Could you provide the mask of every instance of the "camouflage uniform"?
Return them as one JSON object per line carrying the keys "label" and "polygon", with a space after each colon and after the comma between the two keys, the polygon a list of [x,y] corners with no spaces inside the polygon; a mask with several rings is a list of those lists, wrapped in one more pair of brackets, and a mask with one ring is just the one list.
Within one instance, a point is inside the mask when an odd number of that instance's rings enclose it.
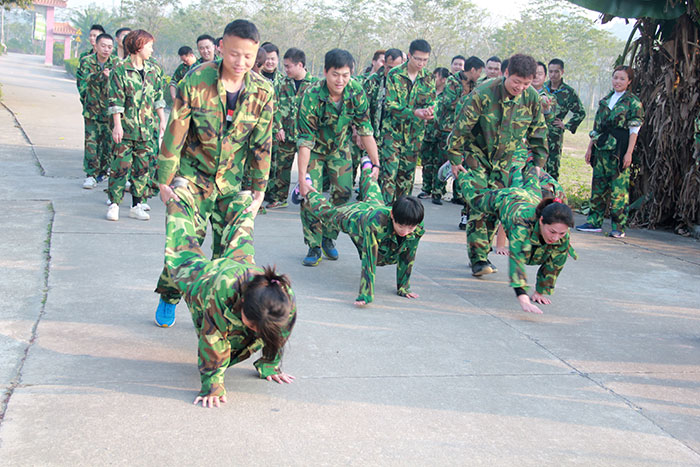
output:
{"label": "camouflage uniform", "polygon": [[410,291],[410,277],[419,241],[425,230],[422,222],[413,232],[405,237],[400,237],[394,233],[390,207],[385,206],[379,186],[371,177],[371,169],[365,167],[360,176],[360,188],[363,201],[333,207],[320,192],[312,192],[307,196],[309,209],[312,215],[321,219],[325,224],[333,224],[335,228],[348,234],[356,247],[362,263],[362,270],[359,294],[356,301],[373,302],[376,266],[397,264],[397,295],[406,296]]}
{"label": "camouflage uniform", "polygon": [[531,86],[514,98],[509,97],[504,84],[505,78],[489,80],[464,97],[446,146],[450,162],[454,165],[463,165],[466,170],[458,179],[464,198],[471,206],[467,227],[467,240],[469,256],[472,264],[486,260],[495,230],[496,216],[481,212],[471,204],[472,193],[487,189],[508,187],[512,159],[516,150],[522,147],[522,142],[525,137],[533,154],[535,165],[542,167],[547,159],[546,139],[546,126],[537,92]]}
{"label": "camouflage uniform", "polygon": [[484,191],[472,198],[473,207],[499,220],[503,226],[509,241],[509,274],[511,287],[528,289],[525,265],[541,265],[537,274],[536,291],[541,294],[552,295],[556,281],[569,255],[576,259],[578,258],[570,244],[569,232],[556,243],[548,244],[543,240],[540,231],[540,224],[536,216],[536,207],[541,200],[539,184],[536,178],[531,177],[524,187],[514,187]]}
{"label": "camouflage uniform", "polygon": [[197,65],[195,62],[192,66],[189,66],[184,63],[180,63],[172,75],[170,83],[175,87],[184,78],[187,73]]}
{"label": "camouflage uniform", "polygon": [[387,204],[391,204],[402,195],[411,195],[413,187],[417,158],[421,150],[427,123],[414,115],[415,110],[432,106],[436,99],[435,83],[433,74],[423,67],[412,83],[408,76],[407,62],[390,69],[386,79],[386,114],[382,130],[385,136],[382,148],[380,166],[380,181],[384,198]]}
{"label": "camouflage uniform", "polygon": [[[458,103],[463,102],[464,96],[469,95],[478,84],[469,80],[463,72],[459,72],[447,78],[444,90],[439,97],[436,109],[436,115],[435,119],[439,130],[438,136],[440,148],[440,165],[448,159],[447,153],[445,148],[448,135],[452,131],[457,113],[457,109]],[[432,194],[443,196],[446,190],[445,182],[440,182],[435,176],[435,188]],[[453,180],[453,195],[456,199],[461,200],[461,191],[458,185],[458,180]],[[462,215],[467,215],[466,206],[462,208]]]}
{"label": "camouflage uniform", "polygon": [[[170,184],[175,176],[184,177],[188,182],[188,188],[195,196],[195,211],[198,221],[197,239],[200,244],[204,241],[207,221],[211,221],[213,237],[212,241],[213,257],[219,257],[222,234],[225,227],[231,221],[228,207],[233,196],[240,191],[245,169],[250,176],[253,190],[260,192],[265,190],[268,177],[272,135],[273,93],[272,86],[260,76],[250,72],[246,74],[231,125],[227,127],[226,114],[226,92],[220,78],[220,63],[210,62],[197,67],[180,82],[159,156],[158,184]],[[176,304],[179,300],[180,294],[164,269],[159,279],[156,291],[166,303]]]}
{"label": "camouflage uniform", "polygon": [[382,135],[383,121],[386,116],[386,78],[383,65],[377,72],[370,75],[364,80],[363,85],[369,104],[369,111],[371,123],[374,131],[374,137],[377,142],[378,148],[382,143]]}
{"label": "camouflage uniform", "polygon": [[143,75],[134,67],[131,61],[127,59],[118,63],[110,74],[109,105],[108,111],[110,115],[121,114],[121,122],[124,133],[122,141],[115,145],[109,182],[109,197],[112,203],[121,204],[126,181],[130,171],[132,184],[131,193],[136,198],[143,198],[149,182],[149,166],[153,143],[154,126],[156,126],[156,109],[165,107],[158,69],[148,61],[144,62]]}
{"label": "camouflage uniform", "polygon": [[[638,97],[628,91],[622,95],[610,111],[608,104],[614,92],[611,92],[600,101],[599,109],[596,113],[594,127],[590,134],[594,142],[592,153],[593,176],[590,203],[590,209],[587,222],[597,227],[602,225],[606,209],[609,202],[612,225],[612,230],[624,231],[627,223],[627,214],[629,198],[629,182],[630,172],[629,168],[621,170],[621,160],[628,147],[616,148],[617,142],[611,131],[622,129],[623,133],[633,127],[642,126],[644,115],[642,104]],[[607,138],[602,135],[608,134]]]}
{"label": "camouflage uniform", "polygon": [[99,62],[95,53],[87,56],[80,62],[80,66],[76,73],[76,81],[83,109],[85,136],[83,168],[87,176],[97,177],[101,175],[106,175],[110,167],[112,146],[112,134],[107,109],[109,97],[109,77],[104,75],[103,70],[112,70],[119,60],[110,55],[102,66]]}
{"label": "camouflage uniform", "polygon": [[297,127],[297,115],[302,96],[306,89],[318,80],[308,72],[297,90],[293,78],[285,77],[280,86],[275,88],[274,134],[284,129],[285,135],[285,142],[278,142],[274,139],[273,150],[275,162],[274,174],[271,167],[270,180],[268,184],[267,193],[271,202],[280,202],[285,201],[289,193],[291,171],[296,151]]}
{"label": "camouflage uniform", "polygon": [[[299,109],[297,121],[297,148],[306,147],[311,150],[307,172],[310,176],[314,187],[321,187],[324,172],[328,172],[330,179],[330,200],[333,205],[341,205],[348,201],[351,195],[352,185],[350,156],[347,151],[347,143],[352,125],[356,127],[359,135],[369,136],[374,133],[369,119],[368,102],[361,86],[356,80],[350,80],[344,90],[341,101],[336,105],[331,98],[325,79],[310,86],[303,95]],[[311,215],[308,205],[304,201],[300,211],[305,243],[312,248],[321,246],[322,238],[337,239],[338,229],[332,225],[327,225]]]}
{"label": "camouflage uniform", "polygon": [[91,48],[91,49],[82,52],[79,56],[79,62],[81,62],[83,58],[91,55],[96,53],[95,52],[94,49]]}
{"label": "camouflage uniform", "polygon": [[[572,116],[565,125],[565,129],[567,129],[574,135],[578,127],[585,118],[586,113],[580,99],[574,89],[562,80],[560,87],[556,90],[552,90],[550,81],[545,82],[544,87],[548,92],[556,97],[557,103],[557,108],[555,117],[563,121],[567,114],[571,112]],[[559,175],[559,169],[562,151],[564,128],[563,130],[550,124],[548,133],[549,151],[549,157],[545,169],[549,173],[558,181]]]}
{"label": "camouflage uniform", "polygon": [[[254,264],[253,229],[254,220],[251,213],[242,213],[250,205],[251,197],[235,194],[229,206],[230,225],[223,232],[220,258],[213,260],[207,259],[200,247],[199,224],[197,208],[199,194],[189,191],[194,186],[181,179],[183,183],[174,189],[181,201],[170,200],[167,205],[165,263],[177,288],[183,295],[190,311],[198,339],[198,363],[201,380],[200,396],[222,396],[226,394],[224,386],[224,373],[227,368],[246,359],[264,347],[263,340],[243,324],[241,312],[242,304],[242,285],[250,281],[264,270]],[[259,359],[253,363],[262,379],[280,372],[281,353],[272,360]],[[288,325],[293,322],[297,310],[294,304],[289,317]],[[286,288],[293,305],[295,301],[291,288]],[[286,340],[290,332],[287,328],[281,332]]]}

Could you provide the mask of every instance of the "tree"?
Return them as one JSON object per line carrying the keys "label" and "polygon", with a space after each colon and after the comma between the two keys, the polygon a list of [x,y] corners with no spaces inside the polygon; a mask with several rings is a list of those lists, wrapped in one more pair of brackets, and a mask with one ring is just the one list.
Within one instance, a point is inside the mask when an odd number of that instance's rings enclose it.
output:
{"label": "tree", "polygon": [[29,8],[32,4],[32,0],[0,0],[0,6],[7,10],[13,7],[24,9]]}
{"label": "tree", "polygon": [[75,28],[79,30],[79,36],[80,38],[78,51],[81,52],[88,50],[90,47],[89,41],[85,40],[92,24],[99,24],[103,26],[108,33],[113,33],[119,27],[121,22],[120,18],[110,11],[92,4],[82,9],[75,9],[70,12],[70,22]]}

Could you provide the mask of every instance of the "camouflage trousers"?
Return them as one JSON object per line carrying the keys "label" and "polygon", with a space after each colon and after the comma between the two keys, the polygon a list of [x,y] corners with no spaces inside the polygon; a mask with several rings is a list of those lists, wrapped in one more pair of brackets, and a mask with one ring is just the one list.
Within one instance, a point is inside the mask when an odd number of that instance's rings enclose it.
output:
{"label": "camouflage trousers", "polygon": [[112,133],[108,121],[102,121],[86,118],[84,120],[84,156],[83,165],[84,171],[87,176],[96,177],[100,175],[106,175],[110,167],[112,146],[113,142],[112,137]]}
{"label": "camouflage trousers", "polygon": [[438,179],[437,174],[439,168],[447,160],[445,151],[443,151],[444,142],[439,140],[424,140],[421,152],[422,170],[422,191],[426,193],[441,197],[445,195],[446,189],[446,183]]}
{"label": "camouflage trousers", "polygon": [[629,189],[630,173],[629,168],[619,172],[619,160],[612,151],[601,151],[594,148],[593,175],[590,202],[590,209],[587,222],[595,226],[602,226],[606,209],[610,204],[610,213],[613,230],[625,231],[628,218]]}
{"label": "camouflage trousers", "polygon": [[520,187],[524,185],[523,173],[528,157],[528,150],[525,148],[519,148],[514,153],[512,157],[509,176],[508,187]]}
{"label": "camouflage trousers", "polygon": [[[324,173],[328,174],[330,186],[330,201],[333,206],[341,205],[347,202],[350,198],[352,190],[352,166],[348,152],[341,150],[329,155],[322,155],[312,150],[307,171],[311,178],[313,187],[321,192]],[[328,224],[313,216],[306,201],[301,204],[300,213],[305,244],[310,247],[320,247],[323,238],[336,239],[338,235],[338,229],[333,224]]]}
{"label": "camouflage trousers", "polygon": [[119,143],[114,145],[114,151],[109,182],[108,191],[109,197],[112,203],[120,204],[123,199],[125,185],[128,178],[131,182],[131,192],[133,197],[138,198],[143,198],[147,193],[148,184],[150,183],[150,176],[149,171],[152,148],[150,141],[134,140],[123,140]]}
{"label": "camouflage trousers", "polygon": [[404,144],[396,138],[386,139],[385,138],[380,163],[380,183],[386,204],[391,205],[397,199],[402,196],[408,196],[412,194],[417,158],[421,148],[422,142],[416,142],[412,145]]}
{"label": "camouflage trousers", "polygon": [[[370,248],[364,249],[362,228],[357,222],[357,214],[365,212],[369,206],[385,207],[383,196],[378,184],[371,176],[371,169],[367,168],[360,173],[360,191],[362,202],[349,203],[335,207],[320,192],[311,192],[307,197],[307,204],[310,214],[319,219],[326,225],[333,225],[336,229],[349,235],[357,249],[363,264],[384,265],[386,261],[380,256],[376,243]],[[374,293],[375,269],[363,267],[362,270],[359,294],[356,300],[362,300],[369,304],[373,299]]]}
{"label": "camouflage trousers", "polygon": [[278,202],[286,201],[289,194],[292,168],[296,152],[296,147],[295,143],[284,142],[273,145],[272,156],[274,163],[271,167],[269,179],[266,192],[266,196],[270,202],[280,201]]}
{"label": "camouflage trousers", "polygon": [[[230,224],[236,213],[231,206],[237,194],[221,196],[216,190],[210,194],[190,181],[176,176],[172,186],[178,185],[178,197],[183,190],[188,193],[187,198],[191,207],[192,214],[187,216],[192,219],[196,240],[196,244],[201,247],[205,239],[208,221],[211,225],[212,229],[212,260],[222,256],[223,247],[226,243],[222,241],[226,227]],[[161,273],[155,290],[166,303],[177,304],[180,300],[182,294],[169,275],[167,263]]]}
{"label": "camouflage trousers", "polygon": [[548,158],[544,170],[552,176],[558,182],[560,162],[562,156],[563,136],[564,131],[558,128],[548,130]]}
{"label": "camouflage trousers", "polygon": [[467,172],[458,174],[458,182],[464,198],[469,206],[466,233],[468,254],[471,264],[475,264],[480,261],[486,261],[488,257],[498,221],[495,215],[485,213],[480,208],[479,204],[474,202],[475,197],[486,190],[508,187],[510,163],[502,162],[489,170],[477,163],[473,167],[465,166]]}
{"label": "camouflage trousers", "polygon": [[158,154],[159,148],[158,146],[160,138],[158,129],[156,129],[153,139],[149,141],[151,149],[149,156],[149,183],[145,194],[145,198],[150,198],[156,196],[159,190],[157,181],[158,161]]}

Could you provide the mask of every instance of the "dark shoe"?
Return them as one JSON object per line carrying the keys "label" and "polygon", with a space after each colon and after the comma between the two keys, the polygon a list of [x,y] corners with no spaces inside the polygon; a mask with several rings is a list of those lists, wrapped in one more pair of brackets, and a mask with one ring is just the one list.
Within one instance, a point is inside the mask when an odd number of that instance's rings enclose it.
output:
{"label": "dark shoe", "polygon": [[576,230],[586,232],[600,232],[602,231],[601,227],[597,227],[587,222],[586,223],[576,226]]}
{"label": "dark shoe", "polygon": [[472,271],[472,275],[477,277],[493,273],[493,270],[487,261],[479,261],[471,267]]}
{"label": "dark shoe", "polygon": [[608,236],[615,238],[623,238],[625,237],[625,233],[624,231],[614,230],[608,234],[610,235]]}
{"label": "dark shoe", "polygon": [[466,215],[462,215],[461,218],[460,222],[458,226],[460,230],[466,230],[467,222],[468,219]]}
{"label": "dark shoe", "polygon": [[322,248],[323,252],[328,259],[333,261],[338,259],[339,255],[333,240],[327,238],[323,238],[322,243]]}
{"label": "dark shoe", "polygon": [[423,200],[421,199],[426,199],[430,197],[431,196],[430,193],[424,192],[426,191],[420,191],[422,192],[417,195],[417,198]]}
{"label": "dark shoe", "polygon": [[450,202],[453,204],[460,205],[464,206],[465,204],[464,200],[460,199],[462,198],[454,197],[454,195]]}
{"label": "dark shoe", "polygon": [[433,195],[432,199],[432,203],[438,205],[443,205],[443,203],[441,199],[441,196],[437,195]]}
{"label": "dark shoe", "polygon": [[310,247],[307,253],[307,256],[303,259],[302,264],[305,266],[316,266],[320,263],[321,259],[321,247]]}

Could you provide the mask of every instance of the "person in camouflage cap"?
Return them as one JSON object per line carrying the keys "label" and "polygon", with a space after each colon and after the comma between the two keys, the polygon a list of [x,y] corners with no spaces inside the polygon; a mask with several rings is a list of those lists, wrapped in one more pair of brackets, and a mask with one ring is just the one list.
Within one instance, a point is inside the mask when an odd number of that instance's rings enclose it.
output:
{"label": "person in camouflage cap", "polygon": [[[244,176],[249,174],[254,203],[248,208],[255,215],[262,204],[269,174],[274,92],[271,84],[258,75],[250,71],[256,59],[259,41],[259,32],[254,24],[245,20],[235,20],[226,26],[222,42],[223,58],[221,62],[208,62],[197,67],[180,82],[159,155],[158,183],[163,203],[177,197],[169,186],[175,176],[182,177],[188,181],[189,191],[195,194],[199,244],[204,241],[207,222],[211,222],[213,235],[212,246],[214,259],[220,255],[221,236],[226,225],[230,223],[228,206],[233,196],[241,190]],[[164,268],[155,290],[161,297],[156,313],[156,324],[163,327],[171,326],[175,319],[174,309],[181,296]]]}
{"label": "person in camouflage cap", "polygon": [[174,102],[176,96],[177,86],[179,83],[185,76],[196,64],[197,60],[191,47],[187,46],[183,46],[178,49],[178,55],[181,61],[175,70],[171,78],[169,85],[169,91]]}
{"label": "person in camouflage cap", "polygon": [[409,298],[418,298],[418,294],[411,292],[409,283],[419,241],[425,231],[423,223],[424,210],[420,201],[412,197],[403,197],[398,199],[391,208],[384,204],[382,194],[377,183],[371,176],[372,162],[366,155],[362,160],[360,178],[361,201],[333,207],[316,189],[309,192],[306,199],[312,216],[319,218],[326,224],[332,224],[338,229],[348,234],[356,247],[362,263],[362,269],[359,294],[355,301],[355,305],[362,306],[373,301],[376,266],[396,264],[397,294]]}
{"label": "person in camouflage cap", "polygon": [[297,116],[301,99],[306,89],[318,80],[305,70],[306,56],[304,52],[297,48],[291,48],[284,54],[284,65],[287,76],[283,78],[279,86],[275,90],[276,105],[274,115],[274,133],[277,144],[273,144],[273,157],[276,161],[275,172],[271,173],[266,196],[269,200],[268,209],[287,207],[287,198],[289,194],[291,171],[296,152],[297,124]]}
{"label": "person in camouflage cap", "polygon": [[385,201],[389,205],[401,196],[411,195],[413,187],[416,165],[428,122],[433,120],[436,95],[434,77],[425,67],[429,59],[431,48],[427,41],[418,38],[410,44],[407,62],[392,69],[387,75],[386,116],[383,127],[386,136],[382,146],[382,168],[380,174],[380,183]]}
{"label": "person in camouflage cap", "polygon": [[82,188],[91,189],[106,176],[109,170],[111,161],[112,140],[107,109],[109,98],[109,78],[111,71],[119,61],[112,55],[113,39],[109,34],[102,34],[96,38],[96,53],[87,56],[80,62],[80,66],[76,73],[76,81],[83,109],[85,136],[83,169],[86,175]]}
{"label": "person in camouflage cap", "polygon": [[[563,81],[564,63],[561,59],[553,59],[548,64],[550,79],[544,85],[548,92],[556,97],[557,105],[555,117],[548,133],[549,151],[549,157],[545,169],[549,173],[557,180],[559,176],[559,169],[562,151],[564,130],[568,130],[574,135],[581,122],[585,119],[586,113],[579,97],[573,88]],[[570,111],[572,115],[565,125],[564,120]]]}
{"label": "person in camouflage cap", "polygon": [[508,186],[511,163],[515,151],[522,147],[522,140],[526,139],[533,155],[535,165],[540,168],[545,164],[547,156],[546,139],[546,127],[538,94],[530,85],[536,70],[536,61],[530,56],[518,54],[511,57],[505,77],[489,80],[464,97],[446,146],[453,173],[470,208],[467,230],[468,252],[473,275],[478,276],[495,272],[495,268],[487,259],[497,220],[492,214],[483,213],[473,206],[468,195],[484,189],[502,188]]}
{"label": "person in camouflage cap", "polygon": [[119,219],[119,208],[124,192],[128,176],[131,180],[132,205],[129,216],[143,221],[151,218],[140,202],[146,194],[150,180],[149,171],[153,146],[154,129],[157,115],[160,122],[160,132],[165,128],[164,106],[165,108],[159,71],[149,60],[153,50],[154,36],[143,30],[134,30],[125,39],[125,45],[129,54],[129,58],[118,63],[110,74],[109,105],[108,112],[113,118],[113,140],[115,144],[108,190],[110,204],[107,214],[107,220],[115,221]]}
{"label": "person in camouflage cap", "polygon": [[[529,169],[523,186],[488,190],[470,190],[469,196],[471,205],[480,211],[498,218],[503,226],[509,241],[509,264],[510,286],[514,288],[519,304],[524,312],[542,313],[541,309],[533,303],[550,304],[551,300],[544,296],[553,294],[556,281],[569,256],[578,259],[570,243],[569,229],[573,226],[573,212],[560,198],[541,198],[542,193],[539,182],[539,170],[534,166]],[[536,290],[530,298],[527,292],[528,287],[525,265],[540,265],[537,275]]]}
{"label": "person in camouflage cap", "polygon": [[[378,176],[379,164],[377,150],[369,117],[369,105],[360,83],[350,79],[354,59],[348,51],[334,48],[325,55],[324,70],[325,78],[309,87],[302,97],[297,120],[298,135],[297,139],[299,183],[300,195],[304,197],[308,189],[306,178],[308,174],[314,186],[321,187],[324,173],[328,173],[330,181],[330,200],[332,205],[341,205],[348,201],[352,191],[351,160],[346,144],[354,124],[373,165],[373,177]],[[312,217],[307,203],[303,201],[300,212],[305,242],[309,249],[302,263],[307,266],[316,266],[321,260],[321,248],[328,259],[335,260],[339,257],[334,243],[339,230]]]}
{"label": "person in camouflage cap", "polygon": [[165,261],[174,283],[183,295],[190,311],[198,339],[198,363],[202,387],[194,401],[195,405],[201,402],[203,407],[217,407],[227,400],[223,374],[227,368],[248,358],[258,350],[262,350],[262,357],[253,363],[260,377],[280,383],[291,383],[295,378],[280,370],[282,348],[289,337],[296,320],[295,297],[288,278],[275,272],[274,268],[256,266],[254,260],[253,233],[254,213],[248,209],[252,201],[250,191],[235,194],[228,206],[230,222],[223,232],[220,258],[209,261],[201,249],[199,232],[200,224],[197,206],[199,193],[190,191],[192,185],[188,180],[178,177],[173,180],[172,188],[177,197],[169,199],[167,206]]}
{"label": "person in camouflage cap", "polygon": [[627,66],[620,66],[614,69],[612,81],[613,90],[601,100],[595,119],[594,127],[590,134],[591,140],[585,155],[586,162],[593,167],[593,173],[589,214],[586,223],[576,227],[579,231],[600,232],[606,210],[609,203],[612,229],[609,235],[616,238],[624,238],[628,214],[630,166],[639,131],[643,123],[644,113],[641,101],[627,89],[633,80],[633,70]]}

